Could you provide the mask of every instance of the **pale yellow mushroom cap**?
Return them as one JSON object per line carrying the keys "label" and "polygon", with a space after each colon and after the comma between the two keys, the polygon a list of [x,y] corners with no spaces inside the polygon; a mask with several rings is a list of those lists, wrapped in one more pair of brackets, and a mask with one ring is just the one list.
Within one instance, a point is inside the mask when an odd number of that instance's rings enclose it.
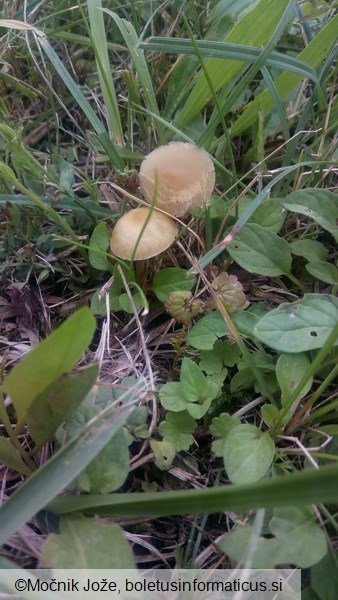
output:
{"label": "pale yellow mushroom cap", "polygon": [[183,216],[190,207],[202,207],[208,203],[215,184],[215,173],[213,163],[209,154],[202,149],[191,143],[183,142],[172,142],[167,145],[159,147],[149,154],[141,164],[139,177],[141,190],[144,196],[149,203],[153,202],[156,192],[156,207],[176,216]]}
{"label": "pale yellow mushroom cap", "polygon": [[[175,222],[169,216],[154,210],[148,222],[137,247],[134,260],[143,260],[158,255],[169,247],[174,240],[178,232]],[[144,207],[131,210],[118,220],[112,232],[110,247],[113,254],[118,257],[125,260],[131,260],[140,233],[149,215],[150,209]]]}

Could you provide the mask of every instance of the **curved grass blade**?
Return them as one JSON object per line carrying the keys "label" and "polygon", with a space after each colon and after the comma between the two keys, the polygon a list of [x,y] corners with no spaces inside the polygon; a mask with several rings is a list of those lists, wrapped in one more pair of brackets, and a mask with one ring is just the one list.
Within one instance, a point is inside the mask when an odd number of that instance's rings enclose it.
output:
{"label": "curved grass blade", "polygon": [[[238,44],[206,40],[195,40],[201,55],[205,57],[225,59],[230,59],[243,62],[254,63],[263,51],[259,48]],[[286,55],[276,51],[272,51],[265,61],[266,66],[297,73],[318,83],[318,78],[314,69],[304,61],[292,56]],[[153,50],[168,53],[194,55],[194,44],[188,39],[181,39],[158,37],[151,37],[148,41],[139,44],[139,47],[145,50]]]}

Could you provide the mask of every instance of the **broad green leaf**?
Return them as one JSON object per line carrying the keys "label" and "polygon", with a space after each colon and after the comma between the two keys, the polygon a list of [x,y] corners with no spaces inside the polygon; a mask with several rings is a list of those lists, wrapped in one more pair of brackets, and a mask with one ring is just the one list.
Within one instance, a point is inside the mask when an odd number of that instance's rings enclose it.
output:
{"label": "broad green leaf", "polygon": [[309,262],[306,266],[307,271],[314,277],[322,281],[331,285],[335,285],[338,284],[338,270],[336,266],[330,263],[323,261],[318,261],[316,262]]}
{"label": "broad green leaf", "polygon": [[11,371],[4,379],[3,390],[10,396],[16,411],[18,420],[18,430],[22,426],[26,418],[27,412],[34,398],[44,390],[59,377],[74,367],[91,341],[96,327],[96,322],[89,308],[82,308],[69,318],[56,330],[25,356]]}
{"label": "broad green leaf", "polygon": [[116,289],[112,287],[109,290],[109,299],[107,304],[106,294],[101,292],[101,290],[97,290],[94,294],[91,300],[91,310],[94,315],[99,316],[103,316],[107,314],[107,311],[113,311],[115,312],[121,310],[119,301],[120,293],[121,289],[116,294]]}
{"label": "broad green leaf", "polygon": [[275,508],[269,524],[269,528],[274,537],[267,538],[263,537],[256,538],[253,527],[249,525],[245,526],[238,526],[220,544],[220,548],[235,562],[244,562],[251,542],[255,544],[255,551],[252,557],[251,567],[255,569],[269,569],[281,564],[294,564],[305,569],[319,561],[327,553],[327,544],[325,534],[316,522],[310,510],[293,507]]}
{"label": "broad green leaf", "polygon": [[[59,497],[48,504],[48,509],[57,514],[62,514],[78,511],[90,514],[113,515],[117,517],[136,517],[173,515],[211,513],[229,511],[242,512],[259,508],[272,508],[276,506],[305,505],[323,503],[333,504],[337,502],[338,492],[338,465],[334,464],[314,469],[305,469],[301,472],[276,477],[251,484],[237,485],[215,486],[208,489],[147,493],[126,493],[101,495],[67,496]],[[0,542],[5,537],[0,529]]]}
{"label": "broad green leaf", "polygon": [[235,484],[248,483],[257,481],[265,475],[270,467],[274,457],[275,449],[274,443],[268,434],[263,432],[255,426],[247,424],[241,424],[231,429],[227,436],[223,458],[225,469],[230,480]]}
{"label": "broad green leaf", "polygon": [[168,268],[166,269],[161,269],[154,277],[152,288],[155,294],[160,301],[165,301],[171,292],[176,291],[186,290],[190,291],[194,286],[196,282],[196,277],[187,274],[186,270],[178,268]]}
{"label": "broad green leaf", "polygon": [[309,188],[290,193],[285,199],[281,201],[283,206],[288,210],[294,212],[299,213],[312,219],[318,223],[322,227],[332,234],[336,242],[338,242],[337,224],[338,216],[338,196],[328,190],[316,189]]}
{"label": "broad green leaf", "polygon": [[166,416],[164,421],[161,422],[159,426],[159,433],[164,439],[172,444],[177,452],[184,450],[188,451],[193,442],[193,438],[191,434],[196,429],[196,422],[187,412],[175,413],[169,412]]}
{"label": "broad green leaf", "polygon": [[109,493],[116,490],[123,485],[129,473],[129,461],[128,436],[122,428],[106,445],[80,475],[77,480],[77,485],[84,491],[88,493]]}
{"label": "broad green leaf", "polygon": [[[216,341],[220,338],[225,336],[229,331],[227,326],[221,314],[217,311],[212,311],[197,321],[190,330],[187,335],[187,340],[188,344],[197,349],[204,350],[212,350]],[[237,330],[243,335],[251,337],[256,324],[266,310],[263,304],[258,304],[245,310],[239,310],[230,316]]]}
{"label": "broad green leaf", "polygon": [[[127,293],[126,294],[125,292],[120,295],[118,299],[120,307],[123,310],[129,314],[133,314],[134,313],[134,309]],[[137,311],[138,310],[143,306],[143,300],[140,294],[136,292],[136,294],[132,296],[132,300]]]}
{"label": "broad green leaf", "polygon": [[[253,9],[242,17],[234,26],[224,40],[226,43],[235,44],[239,43],[256,47],[260,47],[268,40],[278,24],[287,6],[287,0],[261,0]],[[212,98],[212,92],[204,73],[200,73],[193,89],[189,96],[179,117],[180,124],[184,124],[190,121],[203,107]],[[219,90],[236,75],[242,66],[241,62],[232,60],[212,59],[205,60],[205,67],[207,70],[209,79],[215,91]]]}
{"label": "broad green leaf", "polygon": [[62,517],[60,524],[60,534],[50,534],[42,547],[42,561],[45,568],[62,569],[134,569],[135,565],[131,548],[121,528],[117,525],[98,518],[86,518],[82,516]]}
{"label": "broad green leaf", "polygon": [[227,413],[223,413],[218,417],[214,417],[210,426],[210,433],[215,437],[221,439],[217,439],[212,442],[212,450],[217,457],[223,457],[227,437],[231,429],[236,426],[240,425],[240,420],[236,417],[232,417]]}
{"label": "broad green leaf", "polygon": [[23,474],[29,476],[31,473],[30,469],[26,466],[18,451],[9,439],[4,437],[0,435],[0,463],[8,467],[13,470]]}
{"label": "broad green leaf", "polygon": [[193,403],[189,401],[186,406],[186,409],[191,416],[195,419],[200,419],[206,414],[209,409],[211,405],[212,399],[214,399],[218,394],[219,389],[217,385],[211,382],[209,383],[210,395],[202,404]]}
{"label": "broad green leaf", "polygon": [[8,538],[21,528],[25,523],[69,485],[97,455],[124,424],[126,420],[133,410],[133,406],[128,405],[121,408],[113,415],[105,413],[104,418],[100,415],[90,421],[80,434],[69,441],[62,449],[58,451],[48,460],[22,485],[18,488],[0,508],[0,546],[6,542]]}
{"label": "broad green leaf", "polygon": [[336,600],[338,585],[338,551],[330,548],[329,549],[328,553],[323,557],[321,561],[316,563],[311,570],[311,583],[320,600]]}
{"label": "broad green leaf", "polygon": [[282,227],[285,221],[287,214],[285,209],[281,205],[279,199],[269,198],[271,199],[264,200],[258,207],[250,218],[248,222],[253,223],[259,225],[264,228],[274,232],[278,233]]}
{"label": "broad green leaf", "polygon": [[162,406],[168,410],[175,412],[187,411],[193,418],[198,419],[202,418],[210,408],[211,402],[218,394],[219,390],[218,386],[205,378],[206,391],[205,393],[206,399],[203,403],[197,394],[195,400],[191,395],[189,401],[186,397],[181,383],[175,382],[164,384],[159,392],[159,395]]}
{"label": "broad green leaf", "polygon": [[[328,54],[335,42],[337,36],[338,14],[326,24],[298,56],[297,58],[305,62],[310,66],[314,68],[318,67]],[[253,101],[248,103],[243,112],[231,127],[231,136],[236,137],[256,122],[259,111],[268,114],[275,106],[275,101],[269,89],[266,89],[257,96]],[[274,82],[277,94],[282,100],[286,101],[290,93],[304,80],[304,76],[296,73],[286,72],[278,76]]]}
{"label": "broad green leaf", "polygon": [[201,359],[199,362],[199,368],[207,374],[210,375],[216,374],[221,372],[223,368],[223,363],[220,357],[217,353],[212,350],[201,351],[200,357]]}
{"label": "broad green leaf", "polygon": [[[283,406],[288,406],[288,401],[290,397],[299,384],[311,364],[305,353],[298,353],[296,354],[281,354],[277,360],[276,369],[276,374],[281,393],[281,401]],[[312,386],[313,379],[311,376],[297,398],[303,398],[308,393]]]}
{"label": "broad green leaf", "polygon": [[81,403],[94,385],[98,375],[98,366],[91,366],[73,375],[66,374],[61,376],[50,384],[44,391],[35,397],[28,409],[27,416],[27,422],[31,436],[36,444],[41,447],[48,441],[52,439],[53,435],[62,422],[66,420]]}
{"label": "broad green leaf", "polygon": [[338,299],[328,294],[305,294],[304,299],[291,303],[285,303],[281,304],[261,318],[254,328],[254,336],[267,345],[281,352],[296,353],[321,348],[338,322]]}
{"label": "broad green leaf", "polygon": [[200,319],[193,326],[188,333],[186,338],[189,345],[200,350],[212,350],[215,342],[220,338],[225,336],[228,332],[228,328],[221,314],[217,311],[213,311]]}
{"label": "broad green leaf", "polygon": [[316,240],[308,239],[302,240],[296,240],[290,243],[290,246],[292,254],[297,256],[301,256],[310,262],[325,261],[327,257],[327,251],[324,245],[320,242]]}
{"label": "broad green leaf", "polygon": [[204,375],[201,370],[195,362],[188,358],[183,358],[181,366],[180,384],[185,399],[190,402],[201,402],[207,398],[208,390],[208,383]]}
{"label": "broad green leaf", "polygon": [[188,401],[183,397],[183,393],[181,385],[179,382],[171,382],[163,385],[159,392],[159,396],[162,406],[166,409],[175,412],[185,411]]}
{"label": "broad green leaf", "polygon": [[150,446],[155,456],[155,465],[161,470],[166,470],[171,466],[176,454],[176,450],[173,444],[166,440],[164,441],[150,440]]}
{"label": "broad green leaf", "polygon": [[277,407],[270,404],[264,404],[261,408],[260,410],[263,421],[270,427],[273,427],[278,421],[280,414],[280,412]]}
{"label": "broad green leaf", "polygon": [[[228,367],[233,367],[240,359],[242,355],[241,351],[237,345],[226,341],[216,340],[212,350],[205,350],[200,353],[200,359],[199,366],[203,371],[209,375],[218,374],[222,372],[224,373],[224,364]],[[227,374],[227,370],[225,370],[225,375]]]}
{"label": "broad green leaf", "polygon": [[263,228],[255,224],[246,224],[229,245],[227,249],[231,257],[243,268],[252,273],[257,273],[263,275],[276,276],[291,272],[291,251],[288,242],[273,232]]}
{"label": "broad green leaf", "polygon": [[113,278],[106,292],[109,294],[109,307],[107,307],[106,293],[104,291],[102,294],[102,289],[97,290],[92,298],[91,303],[91,308],[92,312],[96,315],[107,315],[107,310],[112,311],[117,311],[121,309],[119,301],[119,297],[125,289],[123,281],[120,273],[116,266],[114,267],[112,273],[113,271]]}
{"label": "broad green leaf", "polygon": [[111,234],[109,228],[105,222],[100,222],[95,228],[91,236],[89,244],[89,259],[90,263],[95,269],[107,271],[112,271],[112,265],[105,254],[102,254],[108,252],[110,242]]}

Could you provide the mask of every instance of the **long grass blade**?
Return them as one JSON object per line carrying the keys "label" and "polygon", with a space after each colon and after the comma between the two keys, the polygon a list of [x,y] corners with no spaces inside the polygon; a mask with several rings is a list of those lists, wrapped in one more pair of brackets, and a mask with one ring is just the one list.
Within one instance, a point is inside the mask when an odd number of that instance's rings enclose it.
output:
{"label": "long grass blade", "polygon": [[[289,3],[288,0],[261,0],[253,9],[244,15],[234,26],[228,34],[224,41],[231,44],[242,44],[250,46],[259,47],[266,43],[271,37],[271,32],[275,31]],[[180,123],[185,124],[192,120],[212,97],[209,86],[203,73],[199,73],[196,83],[185,104],[180,115]],[[242,67],[241,62],[229,59],[221,61],[217,58],[210,58],[205,64],[215,90],[219,90],[236,76]]]}
{"label": "long grass blade", "polygon": [[86,116],[97,134],[102,146],[115,166],[123,172],[124,164],[114,144],[111,140],[103,124],[96,114],[87,100],[67,70],[47,39],[43,34],[36,37],[36,38],[40,46],[45,53],[59,75]]}
{"label": "long grass blade", "polygon": [[[338,14],[328,22],[328,23],[305,48],[298,56],[298,59],[306,63],[311,67],[316,69],[320,64],[330,52],[336,40],[338,27]],[[231,127],[231,137],[239,135],[254,123],[257,118],[258,111],[263,111],[267,115],[274,107],[274,100],[269,89],[262,92],[251,102],[247,106],[243,112]],[[289,95],[301,82],[303,78],[301,74],[286,72],[278,76],[275,81],[275,87],[281,99],[285,100]]]}
{"label": "long grass blade", "polygon": [[336,503],[338,499],[338,465],[328,465],[317,470],[308,469],[298,473],[259,482],[254,484],[234,485],[197,490],[149,493],[88,495],[56,498],[47,508],[54,513],[61,514],[78,511],[90,514],[113,515],[119,517],[156,517],[169,515],[211,513],[227,511],[243,511],[260,508],[272,508],[276,506],[305,505],[321,503]]}
{"label": "long grass blade", "polygon": [[112,73],[109,59],[105,29],[102,8],[102,4],[101,0],[87,0],[87,4],[91,33],[91,38],[98,68],[99,78],[110,128],[114,140],[118,145],[122,145],[123,135],[122,126],[120,116]]}
{"label": "long grass blade", "polygon": [[[201,55],[204,57],[227,59],[250,63],[254,63],[263,51],[259,48],[237,44],[206,40],[195,40]],[[316,82],[319,80],[314,69],[304,61],[296,58],[273,50],[264,62],[268,66],[283,70],[297,73]],[[195,53],[194,48],[194,44],[188,39],[181,39],[157,37],[152,37],[146,42],[139,44],[139,47],[145,50],[161,51],[167,53],[192,55]]]}
{"label": "long grass blade", "polygon": [[[134,28],[130,22],[120,18],[117,14],[108,9],[103,9],[114,21],[118,27],[127,45],[143,90],[144,96],[149,110],[159,116],[159,111],[151,77],[149,71],[147,63],[144,56],[144,52],[138,46],[139,39]],[[165,139],[163,128],[159,122],[157,122],[157,130],[159,138],[159,141],[163,143]]]}

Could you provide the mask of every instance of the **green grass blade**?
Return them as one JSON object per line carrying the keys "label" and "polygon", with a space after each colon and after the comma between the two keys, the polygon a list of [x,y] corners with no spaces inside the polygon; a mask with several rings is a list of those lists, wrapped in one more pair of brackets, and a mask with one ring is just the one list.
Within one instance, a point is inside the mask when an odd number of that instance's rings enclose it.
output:
{"label": "green grass blade", "polygon": [[[227,59],[251,63],[255,62],[262,52],[260,48],[238,44],[206,40],[195,40],[201,55],[204,57]],[[315,70],[304,61],[294,57],[283,54],[277,51],[272,51],[265,61],[266,65],[277,69],[295,72],[316,82],[318,79]],[[139,47],[145,50],[159,51],[168,53],[194,55],[194,44],[188,39],[181,39],[157,37],[152,37],[146,42],[139,44]]]}
{"label": "green grass blade", "polygon": [[124,167],[124,164],[118,152],[110,138],[103,124],[94,111],[82,92],[73,79],[52,47],[44,34],[37,36],[38,43],[45,53],[57,72],[88,119],[95,132],[96,132],[103,147],[114,164],[119,170],[123,171]]}
{"label": "green grass blade", "polygon": [[[272,35],[254,62],[241,78],[240,77],[233,89],[227,95],[222,104],[222,108],[223,114],[227,114],[249,86],[258,73],[261,68],[265,68],[265,63],[282,34],[289,20],[292,9],[294,4],[293,0],[290,0],[287,5],[279,22]],[[218,120],[216,111],[215,110],[209,122],[208,126],[198,140],[199,144],[204,145],[205,140],[213,133],[218,125]]]}
{"label": "green grass blade", "polygon": [[99,78],[110,128],[114,140],[118,145],[122,145],[123,134],[119,110],[115,90],[108,53],[107,43],[102,8],[102,4],[101,0],[87,0],[87,5],[90,24],[92,42],[98,68]]}
{"label": "green grass blade", "polygon": [[12,535],[77,477],[113,437],[123,425],[135,407],[129,405],[124,406],[110,418],[101,414],[91,420],[80,434],[68,442],[62,449],[57,452],[33,475],[20,487],[0,509],[0,547]]}
{"label": "green grass blade", "polygon": [[[144,56],[144,52],[138,46],[138,37],[133,26],[129,21],[122,19],[115,13],[107,9],[103,9],[103,11],[110,15],[118,27],[127,45],[143,90],[148,109],[155,114],[159,116],[159,111],[151,77],[149,71],[147,63]],[[157,129],[160,143],[164,143],[165,139],[164,132],[161,124],[157,120]]]}
{"label": "green grass blade", "polygon": [[[224,41],[231,44],[241,44],[259,47],[271,38],[271,32],[275,31],[288,5],[288,0],[262,0],[256,6],[237,22],[229,33]],[[211,98],[211,94],[209,86],[203,73],[198,75],[197,81],[184,106],[179,118],[181,124],[185,124],[194,118]],[[206,63],[210,79],[216,91],[220,89],[236,75],[241,68],[241,62],[226,59],[222,61],[216,58],[211,58]]]}
{"label": "green grass blade", "polygon": [[[338,15],[336,15],[317,35],[299,55],[298,59],[307,63],[310,67],[315,68],[321,63],[330,52],[337,36],[338,24]],[[239,135],[254,123],[257,118],[258,111],[262,111],[266,114],[274,108],[274,100],[269,90],[265,90],[248,104],[244,111],[231,127],[231,137]],[[278,76],[275,81],[275,87],[281,99],[285,100],[288,96],[301,82],[303,78],[300,74],[287,72]]]}
{"label": "green grass blade", "polygon": [[149,493],[88,495],[75,497],[59,497],[49,504],[47,508],[54,513],[61,514],[77,511],[93,514],[112,515],[119,517],[155,517],[171,515],[211,513],[229,511],[238,512],[261,508],[272,508],[276,506],[305,505],[316,503],[336,503],[338,499],[338,465],[328,465],[315,470],[308,469],[298,473],[258,482],[254,484],[234,485],[197,490]]}
{"label": "green grass blade", "polygon": [[[88,212],[88,214],[93,214],[99,217],[113,219],[118,217],[120,213],[114,212],[110,209],[97,205],[93,202],[87,202],[74,197],[74,200],[58,200],[58,209],[63,209],[75,212]],[[0,194],[0,207],[4,207],[7,202],[20,206],[26,206],[30,207],[35,206],[35,203],[26,196],[22,194]],[[41,201],[49,206],[53,206],[53,199],[44,195],[43,197],[39,197]]]}

